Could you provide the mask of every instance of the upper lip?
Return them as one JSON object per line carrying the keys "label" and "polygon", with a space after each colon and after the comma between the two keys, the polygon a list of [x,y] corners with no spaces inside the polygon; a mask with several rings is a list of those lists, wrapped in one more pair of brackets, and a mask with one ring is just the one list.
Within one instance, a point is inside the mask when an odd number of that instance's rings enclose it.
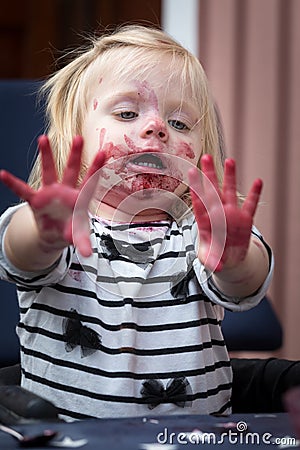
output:
{"label": "upper lip", "polygon": [[147,151],[144,150],[138,153],[131,154],[129,159],[128,160],[129,163],[136,164],[144,162],[147,163],[155,165],[157,169],[164,169],[166,168],[166,164],[164,162],[164,158],[160,155],[158,151],[153,151],[153,149],[151,149],[151,151],[147,150]]}

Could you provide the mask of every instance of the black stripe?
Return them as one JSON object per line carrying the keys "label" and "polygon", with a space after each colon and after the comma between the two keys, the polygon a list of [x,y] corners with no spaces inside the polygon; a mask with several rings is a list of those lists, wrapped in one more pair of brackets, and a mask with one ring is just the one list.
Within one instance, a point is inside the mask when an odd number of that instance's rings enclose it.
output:
{"label": "black stripe", "polygon": [[[212,340],[195,345],[191,345],[176,347],[168,347],[152,349],[138,349],[130,347],[112,348],[108,348],[101,344],[99,351],[108,354],[113,355],[128,354],[132,354],[140,356],[151,356],[166,355],[188,353],[195,352],[199,352],[205,349],[211,348],[214,346],[225,347],[225,343],[224,340],[210,339]],[[38,334],[58,341],[65,342],[65,339],[63,335],[56,333],[37,327],[30,326],[20,322],[18,325],[19,328],[24,329],[28,332]]]}
{"label": "black stripe", "polygon": [[[23,370],[23,373],[26,378],[38,383],[45,385],[54,389],[79,395],[97,400],[113,402],[119,403],[142,404],[148,404],[148,400],[141,397],[119,396],[104,394],[97,393],[93,392],[80,388],[76,388],[73,386],[67,385],[49,380]],[[199,399],[206,399],[211,396],[215,396],[217,394],[222,391],[231,389],[231,383],[225,383],[217,386],[204,392],[199,392],[185,396],[185,401],[193,401]],[[170,403],[166,398],[166,402],[162,401],[162,403]]]}
{"label": "black stripe", "polygon": [[[184,250],[180,251],[169,251],[158,255],[155,261],[150,261],[150,263],[169,259],[174,260],[180,258],[186,259],[187,253],[191,252],[195,252],[195,248],[193,244],[191,244],[186,246]],[[69,270],[75,270],[90,273],[96,275],[98,272],[96,267],[85,264],[84,265],[77,263],[72,263]],[[94,247],[92,249],[93,253],[97,255],[101,259],[109,261],[110,257],[107,253],[100,252],[98,248]],[[130,260],[120,254],[116,259],[116,260],[136,265],[136,262]]]}
{"label": "black stripe", "polygon": [[[166,252],[162,254],[159,254],[155,260],[155,262],[160,260],[169,259],[176,259],[180,257],[184,259],[186,258],[186,253],[188,252],[195,251],[195,249],[194,245],[189,245],[182,251],[172,251]],[[93,253],[98,255],[100,259],[109,260],[110,256],[109,255],[105,253],[99,252],[98,248],[93,247],[92,249]],[[95,273],[97,273],[95,268],[92,266],[86,266],[88,265],[83,266],[78,264],[77,266],[81,266],[78,270],[90,272]],[[120,254],[115,260],[120,261],[124,261],[127,263],[131,263],[135,265],[136,265],[136,262],[130,260]],[[72,269],[74,268],[73,263],[70,268]]]}
{"label": "black stripe", "polygon": [[[169,221],[156,221],[158,222],[154,222],[136,223],[116,224],[110,225],[106,223],[102,223],[102,224],[106,230],[107,229],[113,231],[125,231],[129,229],[140,228],[147,228],[151,227],[156,228],[166,227],[170,227],[171,222]],[[91,219],[93,225],[100,223],[94,218]]]}
{"label": "black stripe", "polygon": [[[203,301],[207,303],[211,303],[211,300],[204,294],[198,294],[187,296],[183,301],[181,298],[177,298],[165,300],[153,300],[155,301],[147,300],[146,301],[140,300],[136,300],[132,298],[127,297],[120,300],[105,300],[101,299],[97,296],[95,292],[56,284],[50,288],[60,292],[72,295],[75,295],[88,298],[92,298],[97,300],[98,304],[104,307],[115,308],[120,308],[130,304],[133,308],[142,309],[167,307],[171,307],[185,304],[184,305],[195,302]],[[20,312],[24,314],[31,308],[34,308],[34,305],[39,305],[35,303],[28,308],[20,308]],[[29,288],[22,287],[22,291],[30,292],[33,290]],[[48,289],[51,287],[47,287]]]}
{"label": "black stripe", "polygon": [[[71,259],[71,250],[69,246],[68,249],[66,257],[66,264],[68,267]],[[75,253],[75,249],[73,246],[73,253]]]}
{"label": "black stripe", "polygon": [[37,294],[42,290],[44,286],[29,286],[31,287],[25,286],[17,285],[17,292],[33,292]]}
{"label": "black stripe", "polygon": [[[148,247],[154,246],[155,245],[160,244],[164,241],[164,237],[158,238],[156,238],[152,240],[146,240],[139,243],[131,243],[127,241],[121,240],[118,239],[110,235],[107,236],[111,236],[116,247],[120,246],[121,248],[124,244],[124,246],[128,246],[128,245],[138,249],[141,244],[145,244],[145,246],[148,245]],[[103,235],[97,232],[92,233],[99,239],[101,240]],[[97,251],[98,248],[94,249]]]}
{"label": "black stripe", "polygon": [[171,283],[178,282],[178,274],[173,275],[170,274],[166,276],[158,276],[147,279],[148,278],[145,279],[141,277],[125,277],[121,276],[115,277],[111,277],[99,275],[96,276],[96,282],[100,282],[108,284],[124,282],[129,283],[137,283],[141,285],[147,285],[149,286],[164,283]]}
{"label": "black stripe", "polygon": [[63,359],[54,358],[48,354],[33,350],[30,348],[26,348],[22,346],[21,350],[25,355],[34,357],[34,358],[54,364],[61,367],[68,368],[97,376],[109,378],[124,378],[136,380],[155,379],[157,378],[162,379],[168,379],[182,376],[189,377],[204,375],[226,367],[230,367],[231,365],[230,361],[218,361],[212,365],[194,369],[168,372],[142,373],[136,373],[124,371],[110,372],[95,367],[91,367]]}
{"label": "black stripe", "polygon": [[[58,266],[62,257],[60,256],[56,262],[46,271],[46,269],[43,273],[36,276],[32,276],[30,279],[10,274],[6,269],[5,271],[7,276],[12,280],[16,282],[16,284],[22,283],[31,284],[43,279],[46,278],[53,269],[54,268]],[[68,264],[70,260],[71,255],[69,246],[68,248],[66,258],[66,264]]]}
{"label": "black stripe", "polygon": [[89,316],[81,314],[76,314],[71,311],[67,311],[58,309],[45,304],[38,303],[34,303],[31,308],[36,310],[48,312],[54,315],[62,317],[77,318],[83,322],[88,323],[92,323],[100,326],[104,329],[111,331],[119,331],[125,329],[131,329],[140,332],[154,332],[172,330],[176,330],[185,329],[204,326],[207,325],[220,325],[220,321],[214,318],[204,317],[206,318],[190,321],[169,323],[156,325],[139,325],[133,322],[123,322],[119,324],[114,325],[106,323],[96,317]]}
{"label": "black stripe", "polygon": [[45,278],[49,275],[49,272],[45,273],[42,274],[35,277],[33,277],[29,279],[25,278],[10,274],[7,270],[5,270],[6,274],[9,279],[13,281],[17,284],[22,283],[31,284],[41,280]]}

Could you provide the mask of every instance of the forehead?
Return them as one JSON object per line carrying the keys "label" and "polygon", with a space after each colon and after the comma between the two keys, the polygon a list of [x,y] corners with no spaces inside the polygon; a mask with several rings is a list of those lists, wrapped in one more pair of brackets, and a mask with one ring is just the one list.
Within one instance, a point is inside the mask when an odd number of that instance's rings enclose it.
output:
{"label": "forehead", "polygon": [[166,96],[172,95],[174,97],[185,99],[193,100],[191,81],[185,72],[182,58],[178,55],[163,54],[157,51],[153,51],[137,48],[124,48],[120,49],[114,49],[98,57],[90,69],[88,77],[89,90],[95,94],[95,89],[99,92],[107,89],[116,92],[126,88],[141,89],[145,92],[150,88],[157,92],[161,91]]}

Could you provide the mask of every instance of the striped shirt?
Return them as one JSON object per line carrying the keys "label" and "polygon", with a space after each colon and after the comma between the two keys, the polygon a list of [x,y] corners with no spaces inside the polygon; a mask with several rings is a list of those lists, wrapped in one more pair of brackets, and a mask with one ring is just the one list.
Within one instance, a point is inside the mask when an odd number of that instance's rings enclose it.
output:
{"label": "striped shirt", "polygon": [[[128,225],[104,221],[96,217],[91,217],[91,238],[93,253],[89,258],[82,258],[72,246],[65,249],[60,259],[53,267],[39,273],[22,272],[11,265],[5,256],[2,244],[4,233],[11,216],[19,206],[8,209],[1,218],[1,235],[0,274],[2,278],[16,283],[20,310],[20,321],[17,327],[21,348],[22,386],[55,403],[63,418],[116,417],[176,414],[195,414],[230,413],[232,374],[228,355],[220,327],[224,309],[241,310],[255,306],[266,293],[270,281],[273,264],[270,249],[270,272],[262,287],[255,295],[243,299],[226,297],[216,290],[196,255],[197,229],[193,215],[187,217],[179,224],[174,221],[168,221]],[[255,228],[254,233],[264,242]]]}

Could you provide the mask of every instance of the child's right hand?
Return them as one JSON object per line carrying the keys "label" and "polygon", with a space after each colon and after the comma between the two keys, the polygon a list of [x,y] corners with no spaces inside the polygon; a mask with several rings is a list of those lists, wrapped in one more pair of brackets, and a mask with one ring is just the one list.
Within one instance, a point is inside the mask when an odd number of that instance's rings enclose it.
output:
{"label": "child's right hand", "polygon": [[44,251],[58,250],[62,249],[71,243],[75,245],[82,256],[89,256],[92,251],[90,241],[90,231],[88,213],[88,207],[96,187],[98,178],[91,176],[102,167],[105,161],[105,151],[98,152],[82,183],[78,186],[78,177],[80,172],[83,141],[82,136],[76,136],[73,140],[68,161],[61,180],[58,181],[54,160],[48,137],[43,134],[38,141],[41,157],[42,179],[42,186],[36,191],[23,181],[3,169],[0,173],[0,180],[18,196],[29,203],[35,219],[41,244]]}

